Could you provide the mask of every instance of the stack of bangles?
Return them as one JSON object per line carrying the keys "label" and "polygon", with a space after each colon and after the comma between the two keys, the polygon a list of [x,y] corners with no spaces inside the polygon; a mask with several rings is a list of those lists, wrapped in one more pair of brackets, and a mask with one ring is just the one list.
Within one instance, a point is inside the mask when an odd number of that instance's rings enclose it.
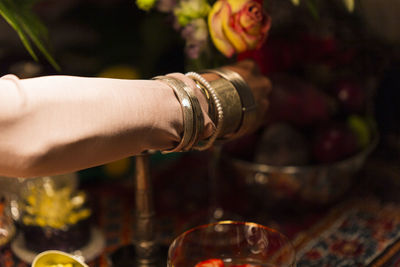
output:
{"label": "stack of bangles", "polygon": [[200,104],[193,89],[182,81],[176,78],[169,76],[159,76],[152,78],[163,82],[172,88],[181,105],[183,116],[183,134],[181,140],[177,146],[172,149],[162,152],[164,153],[190,151],[188,150],[205,150],[211,147],[215,141],[225,141],[242,135],[248,132],[252,127],[256,121],[257,106],[250,88],[245,81],[237,72],[224,68],[206,70],[199,73],[212,73],[218,75],[218,79],[209,82],[197,72],[188,72],[185,75],[193,80],[198,88],[204,95],[208,101],[208,113],[215,125],[215,130],[211,136],[205,140],[199,140],[204,128],[204,119]]}

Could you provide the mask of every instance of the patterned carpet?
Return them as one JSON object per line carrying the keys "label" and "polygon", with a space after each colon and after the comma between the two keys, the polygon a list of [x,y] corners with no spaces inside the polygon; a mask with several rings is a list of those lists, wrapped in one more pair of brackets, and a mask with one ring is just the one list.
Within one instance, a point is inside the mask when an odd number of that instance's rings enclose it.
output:
{"label": "patterned carpet", "polygon": [[311,266],[327,267],[330,266],[399,266],[395,264],[390,265],[388,259],[400,250],[400,205],[391,203],[381,203],[376,199],[358,199],[354,200],[350,200],[333,208],[326,217],[325,217],[308,231],[300,234],[293,241],[297,249],[298,267]]}

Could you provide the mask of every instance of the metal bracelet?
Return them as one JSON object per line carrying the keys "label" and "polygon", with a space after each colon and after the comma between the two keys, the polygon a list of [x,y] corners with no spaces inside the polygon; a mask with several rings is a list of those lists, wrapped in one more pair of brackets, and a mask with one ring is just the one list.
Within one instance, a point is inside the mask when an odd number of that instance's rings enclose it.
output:
{"label": "metal bracelet", "polygon": [[164,76],[159,76],[152,78],[155,80],[159,80],[167,85],[172,88],[181,105],[183,116],[183,134],[180,142],[175,148],[168,150],[162,151],[162,153],[169,153],[183,151],[190,143],[193,137],[194,130],[194,112],[192,102],[189,97],[185,90],[176,83],[176,79],[170,77]]}
{"label": "metal bracelet", "polygon": [[236,90],[239,95],[241,101],[242,107],[242,115],[241,122],[239,127],[233,136],[240,136],[248,132],[253,126],[256,122],[257,116],[257,105],[255,101],[254,97],[250,88],[246,82],[241,75],[236,72],[229,69],[223,68],[219,68],[215,69],[210,69],[203,71],[206,72],[214,73],[216,74],[232,83]]}
{"label": "metal bracelet", "polygon": [[204,129],[204,118],[200,103],[197,97],[193,88],[181,80],[173,77],[168,76],[166,77],[174,79],[174,83],[185,91],[189,97],[190,101],[191,101],[194,115],[194,124],[193,122],[194,131],[189,143],[182,151],[186,151],[191,150],[194,145],[198,143],[201,135]]}
{"label": "metal bracelet", "polygon": [[205,87],[209,94],[210,94],[217,112],[217,119],[216,128],[213,134],[205,142],[205,144],[194,146],[194,149],[197,150],[202,151],[207,149],[211,147],[214,143],[218,136],[219,136],[222,129],[224,117],[224,113],[222,105],[220,100],[218,96],[213,88],[207,80],[199,74],[195,72],[189,72],[185,74],[185,75],[191,78],[196,82],[198,82],[203,86]]}
{"label": "metal bracelet", "polygon": [[210,84],[214,89],[217,95],[220,100],[222,107],[224,111],[224,120],[222,126],[222,128],[217,140],[220,141],[228,139],[239,129],[242,117],[242,107],[240,97],[232,83],[231,83],[225,79],[220,78],[212,81],[211,80]]}

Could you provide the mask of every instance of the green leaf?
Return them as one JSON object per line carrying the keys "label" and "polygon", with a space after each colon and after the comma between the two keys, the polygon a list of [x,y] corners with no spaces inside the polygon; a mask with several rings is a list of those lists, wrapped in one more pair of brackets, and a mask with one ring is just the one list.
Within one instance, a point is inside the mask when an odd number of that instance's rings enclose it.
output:
{"label": "green leaf", "polygon": [[29,16],[29,14],[27,14],[26,19],[21,21],[22,26],[24,30],[31,39],[32,41],[49,62],[56,70],[60,70],[60,68],[50,53],[49,53],[47,48],[43,40],[45,36],[47,40],[47,30],[45,33],[44,29],[45,29],[39,21],[34,17]]}
{"label": "green leaf", "polygon": [[32,5],[39,0],[0,0],[0,14],[6,21],[17,33],[22,43],[35,61],[38,61],[38,57],[34,50],[33,43],[40,52],[41,52],[48,61],[57,71],[61,69],[49,51],[47,43],[47,30],[40,20],[32,11]]}

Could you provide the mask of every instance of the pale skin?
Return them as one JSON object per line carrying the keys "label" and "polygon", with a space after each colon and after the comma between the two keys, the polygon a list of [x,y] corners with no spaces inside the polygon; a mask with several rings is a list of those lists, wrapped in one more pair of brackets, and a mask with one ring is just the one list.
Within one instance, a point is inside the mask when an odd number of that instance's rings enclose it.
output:
{"label": "pale skin", "polygon": [[[146,150],[162,150],[170,148],[180,140],[183,120],[180,105],[171,88],[159,81],[149,80],[126,80],[102,78],[91,78],[68,76],[47,76],[28,79],[19,79],[15,76],[7,75],[0,79],[0,98],[2,102],[0,106],[0,175],[12,177],[33,177],[71,172],[103,164],[126,157],[137,155]],[[240,73],[250,86],[258,104],[258,112],[261,124],[268,108],[268,94],[272,88],[268,79],[260,74],[255,64],[250,61],[244,61],[228,67]],[[203,112],[206,117],[203,139],[212,133],[213,125],[207,114]],[[200,100],[203,111],[208,109],[207,103],[199,90],[196,94]],[[180,74],[173,74],[194,88],[194,82]],[[212,74],[204,74],[206,79],[211,80],[217,78]]]}

